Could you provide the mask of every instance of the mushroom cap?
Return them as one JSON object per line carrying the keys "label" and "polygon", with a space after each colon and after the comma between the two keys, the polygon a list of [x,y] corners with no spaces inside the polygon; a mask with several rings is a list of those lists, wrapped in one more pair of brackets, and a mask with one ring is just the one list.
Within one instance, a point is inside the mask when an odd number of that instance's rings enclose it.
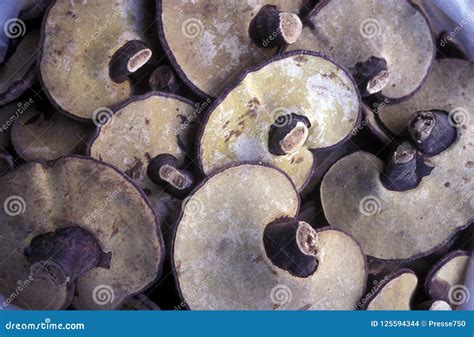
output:
{"label": "mushroom cap", "polygon": [[203,310],[214,309],[352,309],[364,292],[367,275],[365,258],[359,246],[352,238],[340,231],[328,228],[317,231],[317,258],[319,263],[315,272],[307,278],[296,277],[272,264],[264,249],[263,236],[267,224],[281,218],[295,217],[299,208],[299,196],[291,180],[282,172],[273,168],[257,164],[241,164],[223,170],[208,178],[186,199],[175,236],[173,250],[173,262],[175,274],[183,299],[191,309]]}
{"label": "mushroom cap", "polygon": [[[360,101],[357,89],[350,75],[329,60],[317,53],[305,51],[296,51],[277,56],[242,75],[237,84],[229,89],[212,104],[204,121],[198,142],[199,160],[203,171],[207,174],[231,163],[246,161],[261,161],[277,166],[290,176],[298,189],[304,187],[312,173],[314,159],[310,149],[331,147],[348,138],[350,132],[358,122]],[[306,142],[299,150],[290,155],[276,156],[268,150],[268,136],[270,128],[277,118],[293,113],[307,117],[311,124]],[[292,120],[284,119],[279,125],[289,124]]]}
{"label": "mushroom cap", "polygon": [[11,130],[15,122],[25,110],[31,108],[33,100],[31,100],[24,103],[20,102],[12,103],[0,108],[0,150],[8,148],[11,144]]}
{"label": "mushroom cap", "polygon": [[89,125],[77,122],[61,114],[55,112],[50,116],[41,113],[32,107],[24,112],[13,125],[11,133],[13,147],[20,157],[26,161],[35,160],[53,160],[68,154],[75,153],[79,154],[87,142],[93,131]]}
{"label": "mushroom cap", "polygon": [[[131,96],[132,88],[129,82],[116,83],[109,77],[109,63],[114,53],[128,41],[143,38],[147,39],[145,32],[150,28],[151,20],[147,17],[151,14],[146,9],[151,0],[119,0],[115,1],[55,1],[46,14],[43,23],[43,34],[41,44],[42,50],[39,65],[43,88],[58,109],[79,119],[93,119],[95,110],[121,103]],[[149,46],[153,45],[150,40]]]}
{"label": "mushroom cap", "polygon": [[363,0],[324,0],[316,7],[308,19],[310,24],[305,27],[298,41],[288,47],[288,50],[302,49],[318,51],[324,53],[346,68],[351,69],[359,62],[364,62],[372,56],[386,59],[390,74],[390,80],[380,94],[392,101],[401,100],[410,96],[418,89],[426,77],[429,71],[435,56],[435,43],[427,20],[418,7],[409,1]]}
{"label": "mushroom cap", "polygon": [[465,227],[473,220],[474,202],[472,195],[474,188],[474,182],[471,178],[474,167],[474,145],[467,129],[458,129],[458,138],[448,149],[426,161],[429,166],[434,167],[430,175],[425,177],[416,188],[400,192],[387,190],[380,180],[384,167],[383,161],[371,154],[363,152],[357,152],[342,159],[332,166],[323,179],[321,187],[321,198],[325,215],[331,225],[346,231],[355,237],[361,244],[366,254],[379,259],[390,260],[406,260],[426,255],[439,248],[445,243],[458,231]]}
{"label": "mushroom cap", "polygon": [[249,33],[249,26],[251,21],[264,5],[275,5],[280,11],[298,12],[302,6],[304,1],[300,0],[289,1],[285,0],[234,1],[230,0],[208,0],[193,2],[186,0],[157,0],[157,17],[159,37],[175,70],[196,93],[203,96],[217,96],[224,88],[229,81],[240,73],[243,67],[247,68],[267,59],[275,53],[276,49],[261,49],[250,40]]}
{"label": "mushroom cap", "polygon": [[366,306],[366,310],[411,310],[411,302],[418,283],[418,279],[414,272],[408,269],[401,269],[395,273],[386,277],[378,283],[383,283],[382,287],[381,287],[374,292]]}
{"label": "mushroom cap", "polygon": [[36,81],[36,58],[40,36],[40,30],[32,30],[23,37],[13,54],[9,57],[8,62],[1,65],[0,68],[0,105],[5,105],[16,99],[32,86]]}
{"label": "mushroom cap", "polygon": [[[92,233],[100,244],[104,252],[112,252],[110,269],[98,268],[91,270],[76,280],[76,290],[72,304],[77,309],[113,309],[119,307],[128,296],[140,292],[156,279],[160,274],[163,261],[163,244],[156,217],[143,194],[120,172],[109,166],[91,159],[74,156],[67,156],[57,161],[46,164],[31,162],[16,170],[0,178],[0,200],[5,206],[0,213],[2,253],[0,293],[9,294],[14,292],[19,280],[27,280],[29,265],[24,255],[24,250],[36,236],[73,225],[78,225]],[[18,294],[13,304],[26,308],[41,309],[58,309],[66,306],[69,292],[64,285],[59,287],[44,281],[31,281],[31,284]]]}
{"label": "mushroom cap", "polygon": [[443,59],[435,61],[431,71],[425,83],[419,92],[407,101],[394,105],[388,105],[379,111],[379,116],[380,120],[388,129],[394,133],[398,133],[408,126],[410,120],[414,112],[419,111],[425,111],[433,109],[444,110],[450,113],[451,116],[459,119],[461,124],[467,124],[470,117],[471,129],[474,121],[472,121],[474,112],[474,98],[472,94],[474,91],[474,63],[456,59]]}
{"label": "mushroom cap", "polygon": [[427,275],[424,286],[426,294],[431,298],[437,300],[442,300],[447,302],[451,305],[456,306],[462,304],[458,302],[463,298],[458,296],[468,295],[468,289],[464,285],[465,276],[470,262],[470,254],[466,251],[461,251],[457,250],[450,253],[444,257],[433,266]]}

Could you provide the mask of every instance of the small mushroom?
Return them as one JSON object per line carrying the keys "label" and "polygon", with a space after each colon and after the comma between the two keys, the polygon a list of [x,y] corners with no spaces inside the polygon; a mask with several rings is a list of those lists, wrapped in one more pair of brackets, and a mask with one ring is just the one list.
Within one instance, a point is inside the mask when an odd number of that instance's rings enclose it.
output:
{"label": "small mushroom", "polygon": [[179,86],[176,76],[173,70],[170,66],[166,65],[160,65],[156,67],[150,75],[148,80],[149,86],[153,91],[159,91],[171,93],[177,93]]}
{"label": "small mushroom", "polygon": [[[267,59],[276,53],[278,49],[271,47],[284,41],[291,42],[297,39],[300,21],[296,15],[305,4],[304,0],[289,1],[285,0],[239,1],[227,0],[223,1],[207,0],[190,3],[184,0],[157,0],[157,17],[159,38],[174,69],[188,86],[197,94],[201,96],[217,96],[224,91],[227,84],[241,73],[243,69],[253,66]],[[265,46],[270,48],[263,49],[258,46]],[[251,35],[256,40],[254,44]]]}
{"label": "small mushroom", "polygon": [[152,25],[153,15],[149,10],[149,1],[145,0],[132,1],[128,0],[89,2],[70,1],[54,1],[45,15],[43,25],[39,66],[43,89],[58,110],[81,120],[93,120],[100,109],[120,104],[133,95],[133,89],[126,75],[136,71],[150,59],[153,50],[157,50],[156,43],[148,33]]}
{"label": "small mushroom", "polygon": [[25,160],[53,160],[68,154],[83,154],[87,143],[93,132],[93,128],[86,124],[71,119],[56,112],[50,112],[42,113],[37,110],[38,108],[33,104],[18,117],[12,128],[11,134],[13,147],[20,157]]}
{"label": "small mushroom", "polygon": [[470,256],[469,252],[457,250],[450,253],[444,257],[434,265],[427,275],[424,286],[426,295],[435,300],[441,300],[447,302],[454,308],[467,302],[470,296],[468,289],[464,285],[465,276],[469,264]]}
{"label": "small mushroom", "polygon": [[410,1],[361,0],[329,0],[319,2],[315,9],[311,12],[299,40],[288,46],[287,50],[305,49],[324,53],[351,71],[360,87],[362,96],[374,94],[392,101],[399,101],[409,97],[420,88],[430,69],[435,56],[435,44],[429,24],[422,11]]}
{"label": "small mushroom", "polygon": [[282,310],[325,310],[332,309],[347,310],[352,309],[363,294],[367,278],[366,261],[357,242],[343,232],[330,228],[315,230],[305,223],[294,220],[299,208],[299,196],[291,180],[282,171],[259,164],[241,164],[223,170],[210,176],[198,186],[186,200],[175,234],[173,250],[173,267],[182,298],[189,308],[195,310],[234,310],[239,309]]}
{"label": "small mushroom", "polygon": [[311,150],[326,148],[332,148],[346,140],[359,121],[360,100],[357,89],[349,74],[324,57],[316,53],[304,51],[296,51],[277,56],[244,74],[236,85],[227,89],[226,93],[214,101],[205,117],[198,141],[198,152],[201,169],[207,174],[232,163],[248,161],[262,161],[279,167],[289,175],[299,190],[308,183],[313,170],[314,160]]}
{"label": "small mushroom", "polygon": [[[458,59],[442,59],[435,62],[426,82],[418,93],[406,101],[392,105],[387,105],[379,111],[378,115],[381,123],[389,130],[395,134],[399,134],[408,126],[415,112],[420,111],[444,111],[448,113],[452,125],[460,128],[464,128],[468,126],[469,118],[474,106],[474,96],[470,93],[474,92],[474,64]],[[448,135],[445,139],[451,139]]]}
{"label": "small mushroom", "polygon": [[19,97],[33,85],[37,81],[36,72],[36,57],[40,35],[39,30],[31,30],[23,37],[13,53],[6,63],[0,65],[0,106],[5,105],[13,101]]}
{"label": "small mushroom", "polygon": [[[118,170],[89,158],[67,156],[57,161],[45,163],[30,162],[0,178],[0,200],[4,206],[0,213],[0,223],[2,227],[2,244],[0,252],[0,294],[16,294],[10,303],[25,309],[58,309],[68,307],[71,303],[75,309],[114,309],[120,306],[129,296],[142,291],[160,275],[164,255],[163,244],[158,222],[144,195]],[[20,285],[23,291],[16,291]]]}
{"label": "small mushroom", "polygon": [[386,277],[377,283],[369,294],[365,307],[366,310],[411,310],[411,302],[418,283],[418,279],[414,272],[408,269],[400,269],[400,270]]}
{"label": "small mushroom", "polygon": [[[347,231],[359,241],[367,255],[384,260],[409,260],[426,255],[440,248],[458,232],[471,223],[474,212],[474,204],[471,199],[474,182],[471,178],[474,160],[474,146],[470,130],[474,116],[470,113],[463,127],[456,127],[457,138],[448,148],[439,154],[424,160],[428,167],[419,160],[412,149],[398,159],[396,152],[393,160],[386,168],[382,161],[373,154],[357,152],[342,159],[332,166],[323,179],[321,186],[321,199],[326,218],[332,226]],[[404,167],[408,170],[398,170]],[[417,183],[423,175],[421,182]]]}

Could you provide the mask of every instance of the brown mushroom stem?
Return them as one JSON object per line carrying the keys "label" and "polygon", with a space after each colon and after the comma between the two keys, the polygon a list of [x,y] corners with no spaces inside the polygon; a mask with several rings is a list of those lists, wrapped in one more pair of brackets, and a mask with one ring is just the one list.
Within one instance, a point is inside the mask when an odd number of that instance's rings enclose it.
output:
{"label": "brown mushroom stem", "polygon": [[288,115],[280,116],[270,128],[269,131],[269,138],[268,142],[269,152],[277,156],[289,154],[298,151],[305,142],[309,133],[308,129],[311,127],[310,121],[304,116],[292,113]]}
{"label": "brown mushroom stem", "polygon": [[297,41],[302,31],[302,23],[298,16],[294,13],[282,12],[278,10],[276,6],[270,5],[264,5],[250,23],[249,28],[249,36],[256,45],[262,48],[273,48],[291,44]]}
{"label": "brown mushroom stem", "polygon": [[177,79],[171,67],[166,65],[160,65],[152,72],[148,80],[150,88],[154,91],[159,91],[173,93],[177,92],[178,86]]}
{"label": "brown mushroom stem", "polygon": [[186,195],[191,191],[195,184],[195,178],[191,171],[180,169],[176,157],[170,154],[160,154],[151,160],[147,169],[147,174],[151,181],[158,185],[164,186],[170,194],[176,197],[182,197]]}
{"label": "brown mushroom stem", "polygon": [[424,154],[428,156],[434,156],[445,150],[454,142],[457,137],[457,132],[450,119],[449,115],[446,111],[438,110],[432,110],[428,111],[419,111],[414,114],[409,124],[409,131],[410,135],[418,149]]}
{"label": "brown mushroom stem", "polygon": [[60,229],[56,231],[40,235],[33,238],[30,245],[25,251],[30,267],[29,271],[32,278],[36,280],[48,280],[57,286],[63,285],[72,282],[76,279],[90,270],[97,267],[108,269],[110,267],[111,253],[105,253],[101,248],[99,243],[91,233],[78,226],[73,226]]}
{"label": "brown mushroom stem", "polygon": [[121,83],[127,80],[129,75],[135,72],[148,62],[152,55],[152,51],[143,41],[137,40],[128,41],[128,42],[115,52],[111,59],[109,66],[109,73],[110,77],[114,82]]}
{"label": "brown mushroom stem", "polygon": [[372,56],[369,59],[363,62],[358,62],[353,69],[352,72],[354,79],[358,85],[361,95],[361,96],[365,97],[381,91],[388,83],[390,79],[390,73],[388,70],[387,63],[385,59]]}
{"label": "brown mushroom stem", "polygon": [[307,277],[315,272],[318,264],[316,257],[317,251],[317,233],[308,223],[294,219],[280,219],[267,225],[264,231],[263,243],[267,256],[274,265],[289,272],[293,275],[299,277]]}
{"label": "brown mushroom stem", "polygon": [[394,191],[403,191],[415,188],[421,181],[423,177],[430,174],[433,168],[426,165],[424,162],[422,157],[418,155],[416,149],[408,142],[404,142],[396,148],[397,149],[393,152],[385,169],[381,176],[382,184],[388,189]]}

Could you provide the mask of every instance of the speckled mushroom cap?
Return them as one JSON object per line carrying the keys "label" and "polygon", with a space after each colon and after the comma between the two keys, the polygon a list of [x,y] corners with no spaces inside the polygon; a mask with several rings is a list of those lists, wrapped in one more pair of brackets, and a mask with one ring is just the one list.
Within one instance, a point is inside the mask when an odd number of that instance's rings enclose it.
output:
{"label": "speckled mushroom cap", "polygon": [[[188,139],[185,134],[191,130],[187,126],[187,121],[193,119],[194,108],[193,103],[175,95],[155,92],[141,96],[137,96],[118,107],[116,112],[106,125],[100,128],[89,146],[89,152],[92,157],[112,164],[133,179],[146,193],[158,214],[162,213],[161,209],[162,203],[171,197],[151,181],[147,175],[148,162],[157,155],[167,153],[175,156],[180,164],[184,163],[185,153],[180,146],[178,138],[182,141]],[[190,148],[190,144],[181,144],[186,147]]]}
{"label": "speckled mushroom cap", "polygon": [[33,107],[31,107],[21,114],[12,127],[12,143],[15,150],[22,159],[27,160],[53,160],[65,155],[75,153],[80,154],[83,150],[93,132],[93,128],[86,124],[76,121],[56,112],[49,114],[42,114]]}
{"label": "speckled mushroom cap", "polygon": [[198,94],[212,96],[217,96],[233,78],[237,76],[246,68],[253,66],[274,54],[277,49],[261,49],[251,42],[249,35],[249,26],[251,21],[264,5],[273,5],[282,11],[298,13],[302,6],[304,1],[300,0],[291,1],[281,0],[244,0],[240,1],[224,0],[205,0],[201,1],[179,0],[157,0],[157,19],[160,38],[175,69],[187,84]]}
{"label": "speckled mushroom cap", "polygon": [[390,80],[380,94],[389,99],[395,101],[408,97],[418,89],[427,75],[435,55],[435,48],[431,31],[428,22],[420,10],[409,1],[369,0],[324,0],[316,7],[309,19],[310,24],[305,27],[302,34],[297,42],[289,46],[287,50],[303,49],[312,50],[324,53],[330,57],[336,62],[349,69],[353,68],[358,62],[365,62],[369,57],[374,56],[385,59],[390,73]]}
{"label": "speckled mushroom cap", "polygon": [[[205,120],[198,143],[199,158],[203,171],[207,174],[228,164],[245,161],[262,161],[277,166],[290,176],[298,189],[304,187],[311,175],[313,167],[313,156],[310,149],[330,147],[347,138],[359,119],[359,95],[351,77],[342,69],[319,54],[305,51],[297,51],[280,55],[252,70],[242,77],[236,86],[229,89],[213,103]],[[279,122],[280,127],[292,121],[283,117],[289,113],[293,113],[307,117],[311,124],[305,144],[297,152],[277,157],[268,151],[268,136],[270,128],[277,118],[281,117],[285,120]]]}
{"label": "speckled mushroom cap", "polygon": [[363,294],[367,275],[364,256],[359,246],[352,238],[340,231],[327,228],[316,232],[318,266],[315,272],[306,278],[294,276],[287,271],[274,266],[267,256],[263,244],[264,229],[268,223],[283,217],[295,217],[299,207],[299,196],[293,184],[284,173],[273,168],[256,164],[240,164],[226,169],[208,178],[186,200],[175,236],[173,261],[175,272],[183,299],[191,309],[199,310],[220,309],[228,310],[243,309],[275,310],[280,309],[352,309]]}
{"label": "speckled mushroom cap", "polygon": [[465,277],[470,260],[470,254],[466,251],[453,251],[447,255],[435,264],[428,273],[424,285],[426,294],[431,298],[435,300],[442,300],[447,302],[454,307],[469,300],[469,295],[468,290],[464,285]]}
{"label": "speckled mushroom cap", "polygon": [[411,301],[418,283],[418,279],[414,272],[408,269],[402,269],[391,275],[387,276],[381,281],[377,283],[375,290],[371,295],[369,300],[366,306],[366,310],[411,310]]}
{"label": "speckled mushroom cap", "polygon": [[[31,162],[16,170],[0,178],[0,200],[5,206],[0,211],[0,222],[2,227],[0,238],[2,244],[0,268],[1,272],[0,293],[7,294],[15,292],[18,281],[28,280],[29,276],[28,271],[29,265],[24,255],[24,250],[36,236],[73,225],[78,225],[92,233],[100,244],[104,252],[112,252],[110,269],[94,268],[76,280],[76,290],[72,304],[77,309],[113,309],[119,307],[128,296],[141,291],[157,278],[161,270],[163,254],[162,241],[155,215],[144,197],[135,186],[118,171],[104,164],[91,159],[76,157],[66,157],[57,161],[46,164]],[[64,286],[54,286],[48,281],[33,281],[14,299],[13,304],[24,308],[41,309],[58,309],[68,305],[67,301],[69,293]]]}
{"label": "speckled mushroom cap", "polygon": [[442,59],[435,62],[431,72],[421,90],[414,96],[408,100],[399,104],[393,105],[388,105],[379,111],[380,121],[390,130],[396,134],[406,128],[413,113],[417,111],[426,111],[432,109],[444,110],[448,112],[461,124],[465,124],[469,122],[469,118],[471,118],[470,125],[473,125],[472,117],[474,108],[474,98],[472,94],[474,91],[474,63],[456,59]]}
{"label": "speckled mushroom cap", "polygon": [[425,160],[428,165],[434,168],[429,176],[424,177],[416,188],[401,192],[387,190],[381,182],[380,176],[384,168],[384,163],[374,155],[363,152],[357,152],[342,159],[332,166],[323,179],[321,189],[321,198],[325,215],[331,225],[344,230],[353,235],[361,244],[365,253],[376,258],[391,260],[404,260],[426,255],[444,244],[458,231],[465,227],[473,220],[474,208],[474,181],[472,177],[474,169],[474,145],[471,131],[474,115],[474,110],[468,117],[467,124],[458,128],[457,138],[451,146],[440,154]]}
{"label": "speckled mushroom cap", "polygon": [[5,105],[16,99],[32,86],[37,81],[36,70],[36,63],[40,34],[40,30],[31,30],[22,39],[13,54],[9,57],[8,62],[1,65],[0,68],[0,105]]}
{"label": "speckled mushroom cap", "polygon": [[122,102],[129,98],[132,93],[130,82],[116,83],[109,77],[109,64],[114,53],[128,41],[138,39],[145,39],[151,47],[153,43],[145,33],[152,25],[151,14],[145,9],[154,3],[150,0],[118,0],[116,1],[55,1],[46,14],[43,24],[42,53],[39,66],[44,89],[48,94],[50,98],[62,111],[81,119],[92,119],[96,110],[100,108],[113,106]]}

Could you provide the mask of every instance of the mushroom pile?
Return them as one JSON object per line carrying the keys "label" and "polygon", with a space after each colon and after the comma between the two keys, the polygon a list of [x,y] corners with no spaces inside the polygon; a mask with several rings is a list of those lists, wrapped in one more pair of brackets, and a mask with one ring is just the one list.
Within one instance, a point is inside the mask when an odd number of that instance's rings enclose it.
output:
{"label": "mushroom pile", "polygon": [[474,66],[461,45],[446,42],[449,32],[434,26],[427,10],[407,0],[292,0],[124,0],[106,1],[24,0],[4,24],[6,41],[0,64],[0,309],[153,310],[458,310],[471,306],[472,279],[467,276],[472,265],[474,209]]}

